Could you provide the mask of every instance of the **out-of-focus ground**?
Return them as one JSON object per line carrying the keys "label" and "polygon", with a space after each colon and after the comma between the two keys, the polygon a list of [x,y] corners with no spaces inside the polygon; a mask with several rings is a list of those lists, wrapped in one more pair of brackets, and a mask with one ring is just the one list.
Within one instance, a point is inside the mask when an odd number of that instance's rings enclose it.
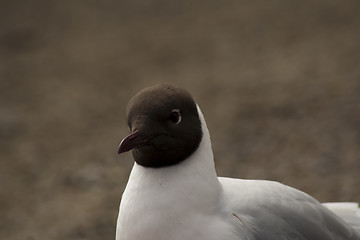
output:
{"label": "out-of-focus ground", "polygon": [[159,82],[173,83],[192,92],[205,114],[212,137],[218,174],[223,176],[277,180],[305,191],[321,201],[360,201],[360,1],[284,1],[155,1],[2,1],[0,9],[0,224],[0,239],[42,240],[55,239],[113,239],[119,202],[132,165],[131,154],[116,156],[117,144],[128,133],[124,114],[128,99],[139,90]]}

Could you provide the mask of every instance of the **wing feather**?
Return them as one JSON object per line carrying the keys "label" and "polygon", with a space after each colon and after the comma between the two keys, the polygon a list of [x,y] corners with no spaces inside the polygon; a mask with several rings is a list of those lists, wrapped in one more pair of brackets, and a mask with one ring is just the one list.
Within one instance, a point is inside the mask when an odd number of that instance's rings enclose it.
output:
{"label": "wing feather", "polygon": [[[360,234],[344,221],[314,199],[310,196],[300,191],[276,182],[268,181],[261,181],[243,180],[227,178],[219,178],[223,188],[226,198],[231,199],[228,203],[232,211],[244,222],[243,227],[239,231],[246,232],[247,239],[266,240],[296,240],[360,240]],[[238,188],[238,192],[233,190]]]}

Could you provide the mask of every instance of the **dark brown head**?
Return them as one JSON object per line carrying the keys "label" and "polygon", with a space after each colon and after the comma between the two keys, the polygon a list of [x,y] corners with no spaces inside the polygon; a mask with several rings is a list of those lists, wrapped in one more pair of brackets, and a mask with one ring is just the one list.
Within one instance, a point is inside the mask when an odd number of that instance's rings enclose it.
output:
{"label": "dark brown head", "polygon": [[129,102],[127,116],[129,126],[132,133],[121,141],[119,148],[119,154],[131,150],[133,154],[134,159],[140,166],[157,168],[174,165],[184,160],[192,154],[198,147],[202,138],[202,128],[196,103],[190,94],[186,91],[171,85],[160,84],[143,90],[134,96]]}

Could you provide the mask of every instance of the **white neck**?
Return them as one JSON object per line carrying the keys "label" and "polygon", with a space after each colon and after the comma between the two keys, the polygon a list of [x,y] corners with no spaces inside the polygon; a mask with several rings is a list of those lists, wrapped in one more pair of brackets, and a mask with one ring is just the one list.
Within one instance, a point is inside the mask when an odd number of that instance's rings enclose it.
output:
{"label": "white neck", "polygon": [[192,211],[196,209],[196,214],[211,214],[210,211],[215,211],[219,201],[221,189],[215,170],[213,156],[209,133],[203,115],[198,106],[198,110],[201,121],[203,134],[202,139],[198,148],[189,158],[178,164],[173,166],[160,168],[145,168],[135,163],[132,170],[130,177],[121,202],[120,211],[118,222],[118,235],[117,239],[127,239],[131,237],[140,237],[144,239],[140,232],[145,231],[151,236],[152,227],[157,230],[156,226],[152,226],[149,219],[143,219],[148,213],[157,219],[164,219],[164,224],[169,225],[174,224],[170,216],[176,216],[177,226],[181,221],[181,217],[188,218]]}

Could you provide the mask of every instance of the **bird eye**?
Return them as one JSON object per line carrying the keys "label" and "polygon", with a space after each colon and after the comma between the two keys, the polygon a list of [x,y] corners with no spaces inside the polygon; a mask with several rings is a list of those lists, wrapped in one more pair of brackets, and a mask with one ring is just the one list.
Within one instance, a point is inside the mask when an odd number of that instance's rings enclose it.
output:
{"label": "bird eye", "polygon": [[176,125],[180,123],[182,119],[180,112],[180,110],[178,109],[173,109],[170,113],[169,120]]}

